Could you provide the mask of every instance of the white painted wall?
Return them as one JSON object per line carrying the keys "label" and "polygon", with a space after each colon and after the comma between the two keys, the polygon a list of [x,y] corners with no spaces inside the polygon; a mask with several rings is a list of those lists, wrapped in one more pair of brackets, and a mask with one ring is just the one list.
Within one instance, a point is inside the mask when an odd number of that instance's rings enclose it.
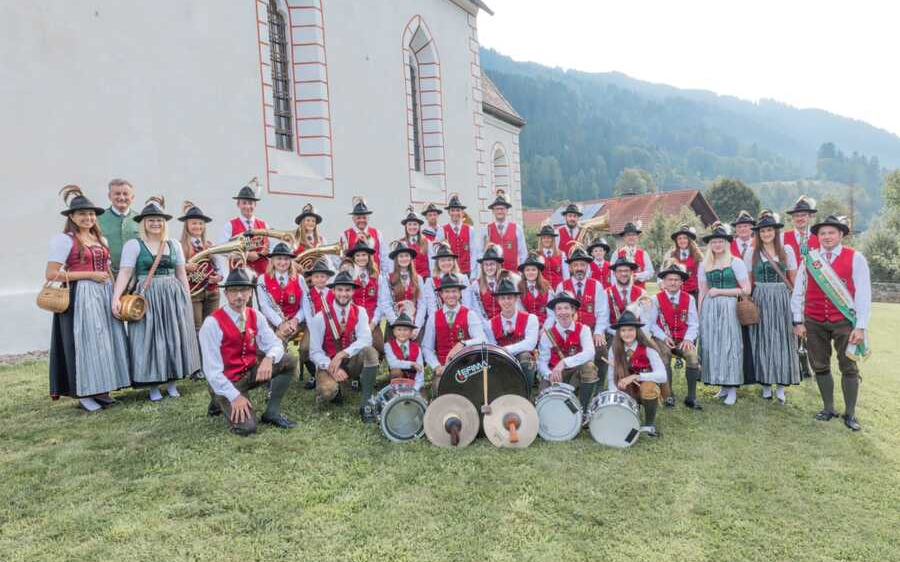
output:
{"label": "white painted wall", "polygon": [[[3,132],[3,198],[9,202],[7,240],[1,255],[7,268],[0,282],[0,354],[48,348],[50,316],[33,305],[45,265],[48,238],[63,227],[58,189],[68,183],[78,183],[95,203],[106,205],[106,184],[111,177],[124,177],[135,183],[139,207],[150,194],[163,193],[173,213],[187,197],[217,219],[210,227],[215,232],[235,213],[231,196],[253,175],[268,183],[257,33],[257,4],[252,0],[131,0],[72,0],[64,2],[7,2],[0,5],[0,118]],[[407,23],[416,13],[424,18],[437,42],[443,75],[444,133],[447,189],[474,203],[476,181],[472,55],[467,13],[448,0],[323,0],[328,69],[334,175],[334,197],[318,198],[264,193],[258,214],[276,228],[289,228],[303,204],[312,201],[325,217],[324,232],[332,240],[347,224],[351,196],[364,195],[375,212],[372,221],[392,238],[400,233],[399,218],[410,200],[401,37]],[[495,133],[511,143],[507,132]],[[180,233],[180,224],[173,221],[171,228]]]}

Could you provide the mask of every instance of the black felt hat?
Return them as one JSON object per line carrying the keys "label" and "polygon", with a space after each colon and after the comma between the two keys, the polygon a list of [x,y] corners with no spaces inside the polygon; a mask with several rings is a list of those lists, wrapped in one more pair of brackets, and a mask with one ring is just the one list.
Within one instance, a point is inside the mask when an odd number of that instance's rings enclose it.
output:
{"label": "black felt hat", "polygon": [[593,261],[593,257],[586,252],[586,250],[579,246],[575,246],[571,251],[567,259],[567,263],[571,264],[577,261],[584,261],[588,263]]}
{"label": "black felt hat", "polygon": [[833,215],[829,215],[823,220],[813,225],[810,229],[813,235],[818,235],[819,229],[824,226],[832,226],[838,228],[845,235],[849,234],[850,228],[848,221],[845,217],[837,217]]}
{"label": "black felt hat", "polygon": [[545,268],[545,262],[544,257],[531,251],[527,256],[523,263],[519,264],[517,268],[520,272],[523,272],[526,266],[532,266],[536,267],[542,272]]}
{"label": "black felt hat", "polygon": [[183,205],[183,215],[176,220],[183,222],[192,219],[199,219],[206,223],[212,222],[212,218],[205,215],[199,207],[189,201],[185,201]]}
{"label": "black felt hat", "polygon": [[407,245],[403,240],[399,240],[394,243],[393,248],[389,254],[389,259],[393,260],[397,256],[402,253],[407,253],[413,258],[417,257],[418,251],[413,246]]}
{"label": "black felt hat", "polygon": [[442,214],[443,212],[438,206],[433,203],[428,203],[428,204],[422,212],[423,216],[431,212],[434,212],[438,214]]}
{"label": "black felt hat", "polygon": [[563,303],[567,303],[578,309],[581,304],[579,300],[569,293],[565,291],[561,291],[546,303],[547,309],[553,310],[557,304]]}
{"label": "black felt hat", "polygon": [[637,328],[643,327],[644,323],[632,312],[626,309],[619,317],[615,323],[611,324],[610,328],[617,330],[620,328],[629,326]]}
{"label": "black felt hat", "polygon": [[403,327],[407,327],[413,329],[417,328],[417,327],[413,320],[404,312],[400,312],[397,316],[396,320],[390,324],[391,328]]}
{"label": "black felt hat", "polygon": [[462,204],[458,195],[455,194],[450,197],[448,204],[444,208],[448,210],[455,209],[466,209],[466,206]]}
{"label": "black felt hat", "polygon": [[720,224],[716,224],[710,232],[706,235],[702,237],[703,242],[708,244],[711,240],[716,239],[723,239],[729,242],[733,239],[733,236],[729,230],[724,225]]}
{"label": "black felt hat", "polygon": [[753,217],[749,212],[745,210],[741,210],[738,215],[736,219],[731,223],[732,226],[736,226],[740,224],[746,224],[755,225],[756,221]]}
{"label": "black felt hat", "polygon": [[453,288],[457,288],[461,290],[465,289],[466,285],[460,280],[458,275],[453,274],[449,273],[443,275],[440,279],[440,286],[435,290],[440,291],[446,289]]}
{"label": "black felt hat", "polygon": [[495,207],[500,206],[506,207],[507,209],[512,207],[512,204],[508,200],[504,191],[502,190],[497,190],[494,201],[489,204],[487,208],[492,209]]}
{"label": "black felt hat", "polygon": [[144,219],[151,216],[160,217],[167,221],[172,219],[172,215],[166,213],[164,208],[165,202],[164,198],[160,196],[155,196],[150,198],[139,214],[134,216],[133,220],[139,223]]}
{"label": "black felt hat", "polygon": [[66,185],[60,192],[68,206],[68,208],[61,211],[61,215],[68,216],[77,211],[83,210],[92,211],[98,216],[104,213],[106,210],[95,205],[84,195],[79,187],[74,185]]}
{"label": "black felt hat", "polygon": [[501,248],[494,244],[490,244],[484,251],[482,256],[476,260],[478,263],[482,263],[486,261],[494,261],[499,263],[503,263],[504,261],[503,253]]}
{"label": "black felt hat", "polygon": [[792,215],[799,212],[805,212],[811,214],[816,214],[817,210],[815,207],[816,201],[804,195],[802,195],[795,203],[792,209],[786,211],[787,214]]}
{"label": "black felt hat", "polygon": [[283,242],[278,242],[274,247],[267,255],[270,257],[280,256],[291,257],[291,258],[295,257],[295,254],[287,244]]}
{"label": "black felt hat", "polygon": [[432,257],[433,260],[437,260],[443,258],[449,258],[458,259],[459,256],[453,252],[449,245],[442,243],[437,243],[434,245],[435,249],[434,255]]}
{"label": "black felt hat", "polygon": [[604,237],[596,237],[587,247],[587,252],[591,253],[594,248],[599,247],[603,247],[607,255],[611,252],[611,247]]}
{"label": "black felt hat", "polygon": [[763,213],[752,229],[758,231],[764,228],[770,228],[780,229],[785,225],[780,221],[778,216],[772,213]]}
{"label": "black felt hat", "polygon": [[678,236],[683,235],[687,236],[690,240],[697,241],[697,236],[696,229],[688,225],[682,225],[678,230],[671,234],[670,238],[674,241],[676,240]]}
{"label": "black felt hat", "polygon": [[638,264],[629,260],[625,255],[620,256],[611,264],[610,268],[613,272],[620,267],[629,267],[633,271],[637,271],[639,268]]}
{"label": "black felt hat", "polygon": [[503,277],[497,285],[493,295],[497,296],[506,295],[520,295],[521,293],[513,282],[511,278],[507,276],[508,277]]}
{"label": "black felt hat", "polygon": [[576,203],[570,203],[562,210],[562,215],[564,216],[567,214],[576,214],[579,216],[583,216],[583,212],[580,205]]}
{"label": "black felt hat", "polygon": [[682,281],[686,281],[690,275],[683,266],[679,264],[673,260],[668,266],[658,272],[657,277],[660,279],[664,279],[668,275],[673,274],[677,275],[681,277]]}
{"label": "black felt hat", "polygon": [[231,270],[228,275],[225,281],[220,287],[227,288],[231,287],[245,287],[252,288],[256,286],[255,282],[251,280],[244,268],[240,267]]}
{"label": "black felt hat", "polygon": [[359,284],[348,271],[342,271],[336,274],[333,279],[327,284],[327,287],[332,288],[339,286],[349,286],[355,289],[359,289]]}
{"label": "black felt hat", "polygon": [[347,249],[344,253],[346,257],[353,257],[356,253],[361,252],[365,252],[371,255],[375,255],[375,249],[370,245],[367,242],[364,238],[360,237],[353,246]]}
{"label": "black felt hat", "polygon": [[323,220],[321,215],[319,214],[311,203],[307,203],[302,209],[301,213],[295,219],[295,224],[299,225],[305,218],[310,217],[314,217],[316,220],[316,224],[320,224]]}
{"label": "black felt hat", "polygon": [[547,236],[552,237],[558,237],[558,232],[549,224],[545,224],[541,226],[541,227],[538,233],[539,237]]}
{"label": "black felt hat", "polygon": [[353,197],[353,207],[349,215],[368,215],[373,213],[368,207],[366,201],[361,197]]}
{"label": "black felt hat", "polygon": [[334,275],[334,271],[330,269],[330,267],[327,259],[322,258],[315,261],[312,267],[308,270],[304,272],[304,275],[311,275],[317,273],[322,273],[326,274],[330,277]]}
{"label": "black felt hat", "polygon": [[410,222],[416,222],[421,225],[424,224],[425,220],[415,212],[415,210],[411,207],[407,209],[407,215],[401,220],[401,224],[405,225]]}
{"label": "black felt hat", "polygon": [[231,199],[238,200],[244,199],[242,200],[260,201],[254,188],[249,185],[241,187],[237,195]]}
{"label": "black felt hat", "polygon": [[643,233],[639,224],[631,221],[630,221],[625,224],[623,230],[619,234],[619,236],[623,236],[630,233],[639,234]]}

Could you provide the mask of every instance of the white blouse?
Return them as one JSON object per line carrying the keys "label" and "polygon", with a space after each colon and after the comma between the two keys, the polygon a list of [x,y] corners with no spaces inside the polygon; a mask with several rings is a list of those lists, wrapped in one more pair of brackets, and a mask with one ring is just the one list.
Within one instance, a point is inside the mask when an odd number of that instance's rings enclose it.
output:
{"label": "white blouse", "polygon": [[[140,246],[139,239],[131,239],[124,244],[120,262],[120,268],[134,268],[138,257],[140,253]],[[179,241],[169,238],[163,255],[169,255],[170,247],[174,247],[175,253],[174,260],[176,266],[185,266],[185,259],[181,245]]]}

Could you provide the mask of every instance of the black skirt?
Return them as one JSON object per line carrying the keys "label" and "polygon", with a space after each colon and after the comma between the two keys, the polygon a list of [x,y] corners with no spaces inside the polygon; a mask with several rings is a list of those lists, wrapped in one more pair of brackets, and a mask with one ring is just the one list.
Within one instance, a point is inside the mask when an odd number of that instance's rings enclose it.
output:
{"label": "black skirt", "polygon": [[70,302],[67,310],[62,313],[54,313],[52,319],[52,326],[49,356],[49,386],[50,396],[54,401],[63,396],[77,398],[76,391],[76,355],[74,337],[74,317],[77,281],[71,281],[69,285]]}

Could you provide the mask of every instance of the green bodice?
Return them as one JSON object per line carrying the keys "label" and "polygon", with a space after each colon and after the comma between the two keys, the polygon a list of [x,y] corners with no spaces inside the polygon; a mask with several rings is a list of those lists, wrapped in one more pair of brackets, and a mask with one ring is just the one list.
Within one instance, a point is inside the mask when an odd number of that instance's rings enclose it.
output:
{"label": "green bodice", "polygon": [[[139,277],[147,275],[156,257],[151,253],[142,239],[138,239],[140,246],[140,252],[136,261],[135,270],[135,274]],[[175,270],[175,247],[170,239],[167,243],[169,254],[162,256],[154,276],[162,276],[173,275]]]}
{"label": "green bodice", "polygon": [[[754,280],[758,283],[773,283],[782,282],[781,278],[775,270],[774,265],[770,262],[759,259],[753,269]],[[785,275],[786,274],[787,268],[786,264],[778,263],[777,265]]]}
{"label": "green bodice", "polygon": [[707,283],[710,288],[727,289],[733,289],[739,287],[733,270],[730,266],[725,268],[705,272]]}

